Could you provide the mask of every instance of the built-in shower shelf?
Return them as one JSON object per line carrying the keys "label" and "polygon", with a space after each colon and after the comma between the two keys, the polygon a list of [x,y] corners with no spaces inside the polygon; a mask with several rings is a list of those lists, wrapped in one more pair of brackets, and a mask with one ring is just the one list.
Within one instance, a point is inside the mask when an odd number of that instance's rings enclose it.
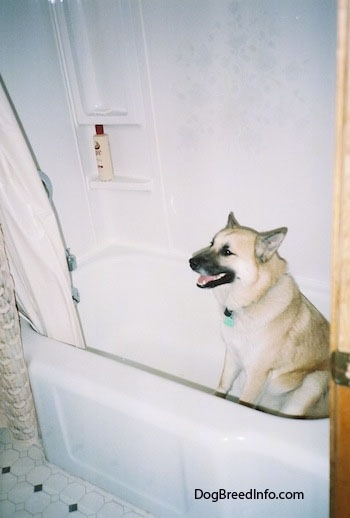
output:
{"label": "built-in shower shelf", "polygon": [[151,179],[145,177],[137,176],[133,177],[129,176],[116,175],[114,179],[109,181],[102,181],[97,178],[91,179],[89,182],[90,189],[109,190],[117,190],[140,191],[152,191],[153,183]]}

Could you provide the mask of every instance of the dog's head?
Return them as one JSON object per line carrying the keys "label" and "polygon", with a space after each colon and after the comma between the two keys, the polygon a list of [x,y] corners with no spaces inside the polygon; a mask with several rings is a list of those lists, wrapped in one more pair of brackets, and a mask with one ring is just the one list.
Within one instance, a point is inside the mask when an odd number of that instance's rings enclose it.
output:
{"label": "dog's head", "polygon": [[286,235],[287,228],[283,227],[271,231],[259,233],[251,228],[240,226],[232,211],[229,215],[226,227],[215,235],[209,246],[195,253],[189,261],[191,268],[200,275],[196,284],[201,288],[214,288],[221,285],[232,283],[241,278],[247,284],[255,282],[259,274],[259,266],[269,261],[275,253]]}

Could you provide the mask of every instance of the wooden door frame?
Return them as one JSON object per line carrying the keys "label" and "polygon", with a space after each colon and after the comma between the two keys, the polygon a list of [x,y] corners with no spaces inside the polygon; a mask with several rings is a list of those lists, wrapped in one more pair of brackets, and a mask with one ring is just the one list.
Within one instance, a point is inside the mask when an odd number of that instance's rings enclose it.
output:
{"label": "wooden door frame", "polygon": [[[331,338],[330,350],[350,353],[350,76],[350,0],[338,0],[337,83],[336,120],[336,140],[333,215],[333,242],[332,287]],[[331,518],[350,518],[350,504],[349,500],[350,478],[350,387],[338,385],[331,380],[331,435],[330,439],[331,453],[331,467],[330,514]]]}

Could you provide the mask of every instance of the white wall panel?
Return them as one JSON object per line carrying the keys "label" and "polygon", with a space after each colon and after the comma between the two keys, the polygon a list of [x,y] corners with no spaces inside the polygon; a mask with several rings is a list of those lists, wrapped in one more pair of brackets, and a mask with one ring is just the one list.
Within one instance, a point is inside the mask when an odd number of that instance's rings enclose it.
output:
{"label": "white wall panel", "polygon": [[[328,282],[330,269],[336,37],[336,3],[331,0],[185,0],[114,0],[54,2],[17,0],[0,4],[0,44],[4,77],[43,169],[51,176],[55,187],[57,208],[70,245],[82,254],[111,241],[168,249],[173,248],[188,254],[207,243],[218,228],[224,225],[229,211],[233,209],[242,223],[264,230],[284,225],[290,230],[280,252],[289,260],[293,274],[319,282]],[[95,123],[105,123],[110,140],[116,176],[148,179],[151,190],[92,189],[90,182],[97,174],[92,141]],[[49,11],[63,17],[58,28],[67,34],[61,48],[65,74],[69,84],[67,95]]]}
{"label": "white wall panel", "polygon": [[52,9],[55,26],[60,44],[69,86],[71,92],[75,114],[79,124],[107,124],[138,123],[143,120],[142,98],[131,6],[129,0],[105,0],[101,3],[94,0],[84,0],[84,2],[73,1],[55,2]]}
{"label": "white wall panel", "polygon": [[336,24],[336,3],[331,1],[306,0],[259,0],[233,1],[189,0],[185,2],[154,0],[142,3],[161,159],[173,242],[176,248],[194,250],[208,242],[215,231],[224,225],[229,211],[234,210],[239,221],[262,230],[285,225],[290,230],[280,252],[289,259],[293,271],[299,274],[328,280],[330,267],[332,174],[333,167]]}

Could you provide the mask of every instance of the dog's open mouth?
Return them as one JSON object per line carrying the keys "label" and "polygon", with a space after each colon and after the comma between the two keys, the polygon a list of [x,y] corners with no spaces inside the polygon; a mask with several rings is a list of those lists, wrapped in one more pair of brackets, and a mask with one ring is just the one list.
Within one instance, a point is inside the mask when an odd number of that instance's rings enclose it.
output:
{"label": "dog's open mouth", "polygon": [[232,282],[234,279],[234,275],[231,273],[223,272],[216,275],[200,275],[197,282],[197,286],[201,288],[213,288],[219,285]]}

